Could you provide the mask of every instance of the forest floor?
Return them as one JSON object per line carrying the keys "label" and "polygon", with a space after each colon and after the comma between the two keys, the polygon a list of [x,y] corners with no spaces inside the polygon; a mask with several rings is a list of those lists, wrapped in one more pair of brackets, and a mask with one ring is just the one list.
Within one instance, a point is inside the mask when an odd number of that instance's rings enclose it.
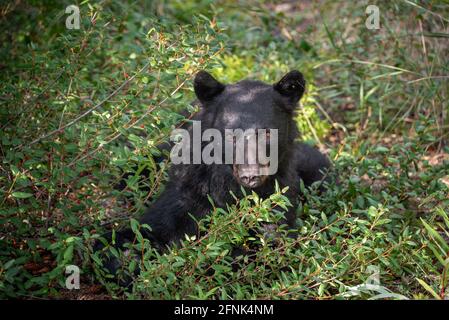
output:
{"label": "forest floor", "polygon": [[[449,84],[449,6],[439,1],[371,1],[376,7],[361,2],[309,1],[203,1],[179,0],[157,3],[146,1],[85,1],[80,7],[80,29],[67,29],[65,9],[71,1],[28,2],[17,0],[0,6],[0,284],[0,298],[50,299],[447,299],[449,271]],[[291,69],[301,70],[307,81],[307,90],[296,119],[302,140],[319,148],[331,158],[339,183],[330,183],[324,193],[318,193],[314,188],[303,190],[305,200],[297,209],[298,239],[282,238],[276,246],[266,245],[262,236],[249,236],[249,232],[260,227],[258,214],[269,220],[278,218],[279,208],[289,204],[280,190],[267,200],[251,194],[226,208],[215,208],[209,217],[199,223],[205,236],[185,239],[184,244],[161,255],[146,241],[140,241],[137,219],[148,201],[153,201],[162,191],[167,177],[166,166],[156,164],[154,158],[160,154],[157,146],[168,138],[172,129],[184,118],[180,114],[193,100],[192,78],[203,68],[226,84],[249,78],[273,83]],[[105,231],[129,224],[136,232],[137,259],[126,259],[123,272],[132,275],[138,264],[141,271],[128,292],[113,283],[101,269],[98,255],[92,252],[92,243]],[[229,253],[234,245],[259,247],[253,261],[241,256],[237,272]],[[81,272],[80,290],[66,290],[66,267],[75,264]],[[123,192],[112,188],[129,172]],[[370,28],[378,8],[380,28]],[[142,169],[151,172],[146,180],[138,179]],[[111,248],[112,254],[123,259],[123,254]]]}

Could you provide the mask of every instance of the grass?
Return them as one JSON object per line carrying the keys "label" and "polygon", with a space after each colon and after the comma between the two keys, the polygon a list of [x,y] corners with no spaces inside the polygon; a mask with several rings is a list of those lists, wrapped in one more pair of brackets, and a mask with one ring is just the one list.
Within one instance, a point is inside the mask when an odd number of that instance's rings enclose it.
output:
{"label": "grass", "polygon": [[[448,39],[449,6],[439,1],[369,2],[380,7],[381,30],[368,30],[365,25],[367,3],[314,2],[200,1],[131,2],[110,0],[80,2],[81,30],[67,30],[65,24],[67,1],[16,1],[1,6],[0,97],[0,297],[41,298],[279,299],[447,299],[449,255],[449,194]],[[163,189],[167,168],[154,163],[158,145],[182,119],[179,112],[189,107],[193,99],[192,78],[199,69],[206,69],[226,83],[249,77],[273,83],[291,68],[303,71],[309,86],[296,120],[303,139],[325,151],[333,161],[338,184],[333,183],[320,195],[313,189],[304,189],[304,202],[297,208],[299,238],[282,237],[275,242],[247,231],[259,228],[261,221],[277,221],[289,202],[280,189],[267,200],[252,193],[225,208],[214,208],[210,217],[198,222],[205,234],[200,238],[186,238],[183,245],[161,255],[139,236],[141,227],[136,221],[147,200],[153,201]],[[126,258],[124,273],[132,273],[139,263],[141,271],[130,292],[124,292],[102,273],[97,256],[92,253],[92,242],[105,230],[129,224],[136,232],[137,260]],[[123,193],[111,188],[125,172],[136,171],[147,168],[152,172],[145,182],[131,176]],[[65,290],[65,267],[74,264],[81,269],[81,290]],[[235,244],[255,249],[252,257],[230,258],[230,250]],[[149,184],[151,192],[142,192],[141,184]]]}

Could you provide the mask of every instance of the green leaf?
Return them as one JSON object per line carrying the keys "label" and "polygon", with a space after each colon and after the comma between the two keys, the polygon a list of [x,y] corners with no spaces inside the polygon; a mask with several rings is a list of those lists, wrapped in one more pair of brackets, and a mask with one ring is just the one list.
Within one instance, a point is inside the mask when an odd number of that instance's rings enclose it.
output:
{"label": "green leaf", "polygon": [[438,232],[434,229],[421,218],[421,220],[429,234],[435,241],[437,244],[441,246],[445,253],[449,252],[449,246],[447,243]]}
{"label": "green leaf", "polygon": [[72,260],[73,256],[74,247],[73,245],[69,245],[65,251],[64,252],[63,258],[65,262],[68,262]]}
{"label": "green leaf", "polygon": [[13,192],[11,195],[16,198],[18,198],[23,199],[28,198],[33,196],[33,194],[24,192]]}
{"label": "green leaf", "polygon": [[432,296],[438,300],[441,300],[441,298],[427,283],[422,280],[418,278],[417,279],[417,280],[426,290],[427,291],[431,294],[432,294]]}
{"label": "green leaf", "polygon": [[10,260],[4,264],[3,269],[7,270],[8,269],[14,264],[15,260],[16,259],[12,259]]}

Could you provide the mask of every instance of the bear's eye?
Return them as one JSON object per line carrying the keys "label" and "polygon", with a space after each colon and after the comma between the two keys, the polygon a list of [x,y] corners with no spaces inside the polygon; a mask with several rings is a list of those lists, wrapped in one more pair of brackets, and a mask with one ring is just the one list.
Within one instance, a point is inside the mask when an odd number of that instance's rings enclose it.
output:
{"label": "bear's eye", "polygon": [[267,140],[271,139],[270,138],[270,129],[262,129],[260,133],[259,131],[258,134],[259,137],[259,132],[261,135],[264,134],[265,134],[266,141]]}

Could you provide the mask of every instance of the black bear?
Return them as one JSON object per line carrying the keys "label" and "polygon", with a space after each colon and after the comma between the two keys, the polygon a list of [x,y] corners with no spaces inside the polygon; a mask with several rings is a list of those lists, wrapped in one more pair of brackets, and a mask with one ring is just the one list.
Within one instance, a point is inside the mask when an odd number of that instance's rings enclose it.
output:
{"label": "black bear", "polygon": [[[258,161],[258,148],[251,148],[244,145],[243,157],[240,162],[235,161],[236,157],[232,155],[231,162],[211,163],[186,163],[172,164],[169,170],[169,179],[165,188],[160,197],[151,204],[140,220],[141,224],[149,224],[151,231],[142,230],[143,236],[149,239],[153,246],[162,249],[174,242],[184,238],[185,234],[192,235],[197,233],[197,226],[190,214],[200,219],[211,212],[211,206],[208,196],[212,198],[217,207],[223,207],[232,201],[231,191],[236,195],[241,195],[241,188],[252,189],[261,197],[267,197],[273,193],[276,180],[281,188],[288,186],[287,194],[293,206],[285,215],[285,221],[291,229],[295,227],[295,210],[299,196],[300,179],[307,186],[323,178],[323,171],[330,166],[329,160],[317,150],[305,144],[297,142],[299,133],[294,121],[295,110],[305,90],[305,80],[299,71],[294,70],[288,73],[278,82],[272,85],[258,81],[244,80],[234,84],[222,84],[205,71],[199,71],[194,80],[194,89],[200,109],[191,119],[201,124],[201,136],[209,129],[215,129],[225,137],[230,130],[241,130],[245,132],[253,132],[256,136],[261,132],[267,136],[260,140],[268,145],[271,141],[270,132],[276,132],[277,163],[275,172],[267,172],[267,162],[262,163]],[[121,245],[134,239],[134,235],[129,229],[116,233],[116,244]],[[207,142],[202,139],[199,146],[200,152],[206,148]],[[194,130],[191,122],[185,128],[190,134]],[[195,151],[192,141],[187,150],[191,153]],[[233,146],[237,145],[234,135]],[[250,163],[249,159],[257,159]],[[191,159],[192,154],[187,155]]]}

